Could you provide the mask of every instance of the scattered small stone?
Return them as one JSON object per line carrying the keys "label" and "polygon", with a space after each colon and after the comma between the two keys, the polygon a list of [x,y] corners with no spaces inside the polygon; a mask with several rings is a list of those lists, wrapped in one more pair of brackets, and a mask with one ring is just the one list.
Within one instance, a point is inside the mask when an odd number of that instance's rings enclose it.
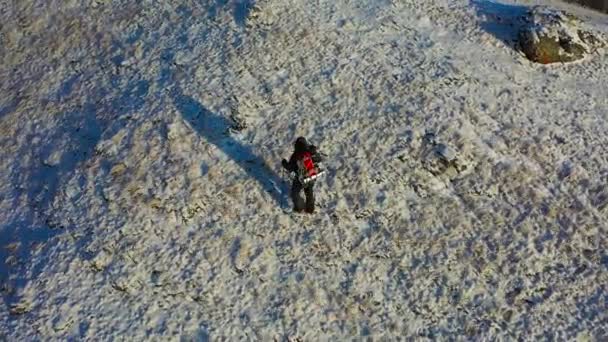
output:
{"label": "scattered small stone", "polygon": [[435,148],[435,152],[440,159],[445,163],[448,164],[455,163],[457,155],[455,151],[451,148],[444,144],[438,144]]}
{"label": "scattered small stone", "polygon": [[9,244],[8,244],[4,246],[4,249],[11,253],[15,253],[19,248],[21,246],[21,242],[14,242]]}
{"label": "scattered small stone", "polygon": [[112,282],[111,285],[112,288],[120,292],[127,292],[128,286],[125,284],[120,284],[117,282]]}
{"label": "scattered small stone", "polygon": [[594,250],[588,249],[584,249],[582,252],[583,256],[590,261],[594,261],[596,254]]}
{"label": "scattered small stone", "polygon": [[113,177],[117,177],[123,174],[126,170],[126,165],[123,163],[119,163],[115,165],[114,165],[111,170],[110,173]]}
{"label": "scattered small stone", "polygon": [[431,131],[427,131],[424,136],[423,139],[425,143],[432,145],[436,145],[436,137],[435,133]]}
{"label": "scattered small stone", "polygon": [[521,294],[524,289],[524,287],[523,280],[519,279],[516,279],[512,285],[510,290],[506,292],[505,296],[505,300],[509,305],[513,305],[514,302],[517,297]]}
{"label": "scattered small stone", "polygon": [[456,176],[459,171],[457,153],[445,144],[436,144],[432,149],[428,150],[426,154],[423,158],[423,163],[426,170],[430,172],[435,176],[444,175],[448,176],[448,178],[452,178]]}
{"label": "scattered small stone", "polygon": [[567,178],[572,175],[573,171],[573,167],[571,163],[566,161],[562,164],[561,168],[558,173],[558,176],[560,180]]}
{"label": "scattered small stone", "polygon": [[231,127],[230,125],[230,130],[238,132],[240,132],[244,130],[248,127],[246,122],[244,118],[236,114],[232,114],[230,118],[232,122]]}
{"label": "scattered small stone", "polygon": [[28,303],[17,303],[19,304],[12,305],[9,311],[11,315],[22,315],[30,311],[31,309],[31,305]]}
{"label": "scattered small stone", "polygon": [[506,310],[503,314],[503,320],[507,322],[510,322],[512,318],[513,314],[513,311],[511,310]]}
{"label": "scattered small stone", "polygon": [[151,274],[150,279],[153,285],[158,287],[163,285],[161,280],[161,276],[162,272],[158,270],[154,270]]}

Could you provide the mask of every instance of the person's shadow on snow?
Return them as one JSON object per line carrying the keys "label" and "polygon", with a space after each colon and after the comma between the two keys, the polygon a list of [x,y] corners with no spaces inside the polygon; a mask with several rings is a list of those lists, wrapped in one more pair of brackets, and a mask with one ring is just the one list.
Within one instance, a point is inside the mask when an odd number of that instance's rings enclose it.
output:
{"label": "person's shadow on snow", "polygon": [[172,89],[171,96],[176,107],[186,121],[198,134],[210,143],[217,147],[224,153],[239,165],[241,169],[258,182],[269,196],[280,206],[284,206],[287,200],[286,193],[286,183],[270,166],[265,163],[263,159],[253,151],[252,147],[246,145],[232,137],[228,132],[232,124],[231,120],[214,113],[193,98],[183,94],[180,88]]}

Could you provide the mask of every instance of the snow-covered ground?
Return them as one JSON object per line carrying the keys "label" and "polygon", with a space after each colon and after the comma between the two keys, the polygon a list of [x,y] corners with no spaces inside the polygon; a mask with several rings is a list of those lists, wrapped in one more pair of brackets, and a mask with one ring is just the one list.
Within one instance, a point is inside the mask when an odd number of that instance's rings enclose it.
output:
{"label": "snow-covered ground", "polygon": [[[562,5],[549,1],[495,2],[480,0],[317,1],[281,0],[237,1],[23,0],[0,4],[0,286],[0,339],[12,341],[57,340],[340,340],[370,337],[375,340],[418,339],[509,339],[608,340],[608,120],[608,58],[602,51],[580,63],[555,66],[534,65],[513,48],[517,17],[533,4]],[[304,134],[330,156],[327,176],[317,183],[318,212],[312,216],[291,215],[287,184],[279,160],[289,156],[294,138]],[[608,17],[564,4],[595,28],[608,32]],[[457,159],[446,168],[436,157],[437,148],[447,149]],[[235,117],[248,123],[244,131],[229,130]]]}

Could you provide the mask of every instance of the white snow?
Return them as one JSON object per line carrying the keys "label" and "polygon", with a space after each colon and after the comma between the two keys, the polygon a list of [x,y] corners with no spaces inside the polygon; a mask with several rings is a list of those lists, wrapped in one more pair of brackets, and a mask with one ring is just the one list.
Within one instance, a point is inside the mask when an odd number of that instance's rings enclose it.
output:
{"label": "white snow", "polygon": [[[607,302],[608,138],[608,58],[601,52],[580,63],[548,68],[528,61],[512,48],[513,22],[520,12],[538,3],[563,6],[553,1],[412,0],[307,2],[284,0],[234,1],[28,1],[0,5],[0,147],[0,338],[6,340],[246,340],[447,339],[513,339],[602,340],[607,338]],[[316,185],[317,213],[309,217],[290,214],[289,187],[279,167],[298,135],[305,135],[329,155],[328,172]],[[608,32],[608,17],[564,4],[596,29]],[[233,114],[247,122],[241,133],[230,129]],[[442,149],[434,152],[424,136],[431,132]]]}

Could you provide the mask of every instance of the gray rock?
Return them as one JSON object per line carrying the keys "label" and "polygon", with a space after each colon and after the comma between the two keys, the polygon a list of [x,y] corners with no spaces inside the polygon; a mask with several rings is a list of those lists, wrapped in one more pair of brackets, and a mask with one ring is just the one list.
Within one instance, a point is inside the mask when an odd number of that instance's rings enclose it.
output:
{"label": "gray rock", "polygon": [[528,59],[535,62],[544,64],[573,62],[583,58],[588,54],[593,52],[606,44],[598,33],[594,33],[584,28],[581,21],[566,12],[545,8],[547,7],[536,6],[527,15],[525,20],[528,24],[523,26],[519,33],[519,41],[521,49]]}
{"label": "gray rock", "polygon": [[456,161],[457,155],[456,151],[444,144],[438,144],[435,148],[435,152],[438,157],[445,163],[453,163]]}
{"label": "gray rock", "polygon": [[245,118],[237,114],[233,114],[230,118],[232,123],[231,124],[230,129],[233,131],[240,132],[244,130],[248,127]]}
{"label": "gray rock", "polygon": [[458,168],[457,163],[458,155],[456,151],[443,143],[438,143],[426,152],[423,160],[423,164],[426,170],[436,176],[443,175],[451,179],[455,177],[458,173]]}

